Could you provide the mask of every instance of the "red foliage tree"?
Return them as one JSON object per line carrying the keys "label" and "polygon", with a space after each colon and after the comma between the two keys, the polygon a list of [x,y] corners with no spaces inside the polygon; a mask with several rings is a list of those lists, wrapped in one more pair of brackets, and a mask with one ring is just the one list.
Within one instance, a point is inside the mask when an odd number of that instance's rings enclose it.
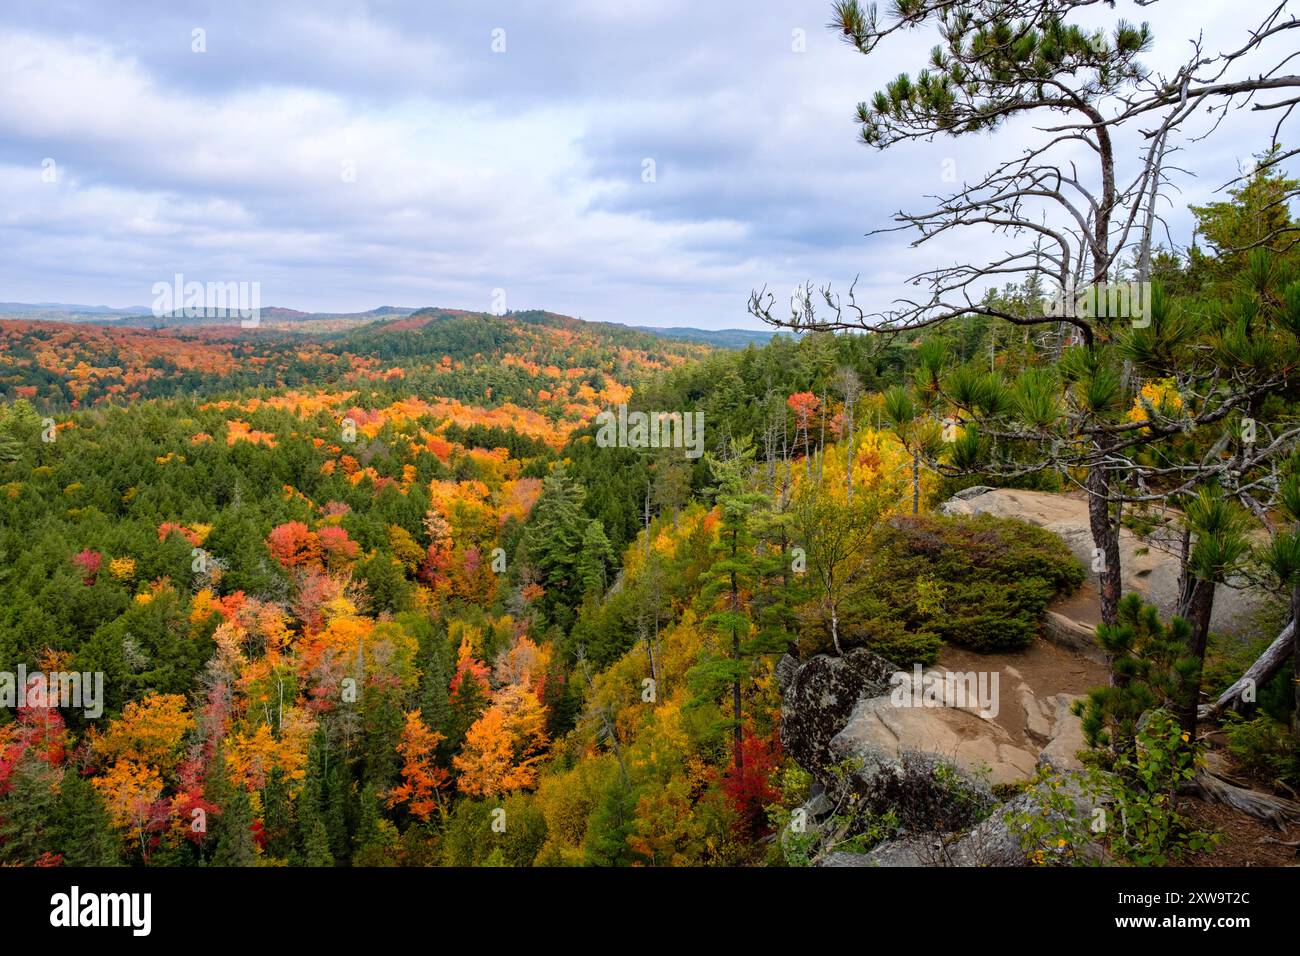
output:
{"label": "red foliage tree", "polygon": [[781,759],[779,740],[774,736],[770,738],[757,737],[750,730],[745,730],[741,745],[743,762],[739,771],[734,765],[724,774],[723,790],[738,817],[738,825],[747,836],[761,836],[767,832],[765,808],[780,797],[771,780],[771,776]]}
{"label": "red foliage tree", "polygon": [[451,700],[453,704],[458,703],[462,697],[471,696],[471,685],[483,699],[490,695],[490,687],[488,679],[489,670],[486,664],[474,657],[469,638],[465,636],[460,644],[456,671],[450,684]]}
{"label": "red foliage tree", "polygon": [[810,442],[811,430],[821,408],[821,401],[811,392],[801,392],[790,395],[786,403],[793,413],[795,419],[796,435],[802,435],[804,449],[806,456],[810,451]]}
{"label": "red foliage tree", "polygon": [[17,721],[0,729],[0,795],[7,793],[10,788],[10,778],[16,766],[28,752],[52,766],[61,766],[66,756],[67,733],[65,722],[57,709],[52,707],[23,707],[18,710]]}
{"label": "red foliage tree", "polygon": [[274,558],[285,568],[292,568],[315,562],[318,558],[320,545],[318,537],[302,522],[290,521],[275,527],[270,533],[266,541],[268,549]]}
{"label": "red foliage tree", "polygon": [[323,528],[316,535],[320,551],[328,567],[332,570],[346,568],[359,554],[359,545],[349,538],[347,531],[341,527],[331,525]]}
{"label": "red foliage tree", "polygon": [[387,806],[407,805],[410,812],[422,821],[427,821],[439,805],[439,791],[450,783],[449,772],[435,763],[436,750],[444,735],[427,727],[418,709],[406,713],[404,730],[396,751],[403,759],[402,784],[389,791]]}
{"label": "red foliage tree", "polygon": [[103,559],[102,554],[86,549],[73,556],[72,562],[82,569],[84,583],[89,586],[94,584]]}

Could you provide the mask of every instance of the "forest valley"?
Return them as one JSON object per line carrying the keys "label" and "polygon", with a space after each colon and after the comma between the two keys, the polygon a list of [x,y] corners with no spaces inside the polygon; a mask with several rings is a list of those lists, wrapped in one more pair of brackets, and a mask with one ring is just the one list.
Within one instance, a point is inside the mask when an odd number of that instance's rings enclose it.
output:
{"label": "forest valley", "polygon": [[[434,308],[349,329],[142,328],[0,320],[0,671],[103,676],[102,717],[75,706],[0,708],[0,863],[39,866],[590,866],[811,865],[939,834],[943,840],[1010,826],[1019,864],[1287,862],[1300,787],[1300,662],[1292,620],[1300,613],[1300,257],[1288,202],[1297,192],[1272,147],[1223,201],[1196,207],[1190,250],[1117,263],[1093,242],[1099,278],[1150,283],[1143,320],[1049,315],[1052,293],[1035,273],[935,322],[868,315],[826,293],[831,318],[814,318],[811,289],[785,321],[756,293],[754,314],[795,331],[736,351],[533,311],[497,316]],[[851,760],[820,756],[859,697],[826,690],[855,672],[867,685],[959,651],[1005,661],[1043,643],[1048,606],[1088,590],[1106,678],[1073,704],[1082,734],[1074,765],[995,785],[940,761],[899,763],[887,786]],[[985,128],[961,91],[988,79],[893,84],[860,113],[867,145],[888,145],[928,119],[959,133]],[[1086,502],[1097,556],[1089,568],[1053,532],[1014,518],[946,514],[939,506],[974,486],[1020,489]],[[1109,49],[1053,23],[1001,51],[1026,69],[1068,72],[1118,60],[1126,78],[1146,36],[1122,25]],[[1174,555],[1182,570],[1177,613],[1160,613],[1122,583],[1120,532]],[[599,439],[600,425],[619,411],[701,416],[704,454]],[[1232,587],[1267,594],[1271,618],[1245,638],[1211,628],[1216,603]],[[867,53],[886,31],[852,2],[836,5],[845,38]],[[984,26],[956,23],[934,69],[960,72]],[[826,691],[811,711],[791,695],[802,686]],[[1099,806],[1123,824],[1097,828]]]}
{"label": "forest valley", "polygon": [[[868,648],[902,669],[932,664],[946,643],[984,652],[1019,649],[1037,639],[1046,603],[1082,584],[1086,572],[1056,537],[1019,521],[942,518],[931,507],[963,487],[999,481],[981,467],[991,458],[1031,460],[1026,441],[982,436],[973,423],[943,443],[944,418],[970,419],[967,403],[1000,403],[1008,420],[1040,413],[1047,402],[1096,402],[1095,414],[1148,427],[1193,414],[1167,377],[1145,379],[1127,399],[1070,374],[1070,353],[1054,359],[1031,334],[1006,334],[977,316],[943,337],[812,334],[724,352],[534,313],[494,317],[428,312],[340,336],[80,329],[44,324],[2,324],[0,657],[7,671],[103,673],[105,717],[52,708],[6,709],[0,732],[0,857],[12,865],[683,865],[805,862],[808,849],[780,836],[818,782],[782,751],[777,661]],[[1141,759],[1115,745],[1140,714],[1161,704],[1177,714],[1204,670],[1198,700],[1231,684],[1264,645],[1208,635],[1206,660],[1188,660],[1187,623],[1137,617],[1101,632],[1129,683],[1097,690],[1086,718],[1099,766]],[[1270,255],[1261,288],[1259,260],[1203,256],[1185,264],[1163,257],[1154,334],[1176,315],[1192,335],[1213,336],[1200,317],[1228,302],[1269,326],[1248,339],[1295,355],[1300,299],[1293,258]],[[1289,674],[1260,686],[1255,716],[1228,724],[1243,772],[1294,787],[1297,781]],[[599,447],[598,412],[623,404],[702,413],[709,452],[693,461],[678,449]],[[1211,495],[1192,499],[1184,520],[1263,582],[1279,544],[1247,546],[1249,516]],[[862,814],[840,845],[868,847],[898,831],[888,816]],[[1144,454],[1189,456],[1208,436],[1177,434]],[[1061,492],[1071,477],[1042,469],[1016,479],[1018,486]],[[1271,422],[1295,412],[1289,383],[1269,399]],[[172,398],[169,382],[198,368],[196,395]],[[1278,185],[1265,174],[1235,200]],[[1285,601],[1295,574],[1271,582]],[[1194,574],[1228,575],[1226,559]]]}

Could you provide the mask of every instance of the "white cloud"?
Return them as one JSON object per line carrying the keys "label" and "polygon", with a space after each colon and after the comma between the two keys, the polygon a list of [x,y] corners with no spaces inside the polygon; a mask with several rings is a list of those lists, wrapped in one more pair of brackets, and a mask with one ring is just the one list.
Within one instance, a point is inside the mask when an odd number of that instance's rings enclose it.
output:
{"label": "white cloud", "polygon": [[[110,18],[78,6],[76,18],[26,8],[0,13],[0,98],[0,235],[8,254],[0,265],[0,298],[145,304],[152,283],[177,271],[203,278],[258,279],[267,303],[313,309],[366,309],[382,303],[485,308],[493,287],[507,288],[512,308],[541,307],[614,321],[717,326],[744,324],[748,290],[764,284],[782,293],[802,280],[847,282],[862,272],[860,291],[881,299],[909,291],[901,282],[913,271],[1002,247],[1005,241],[966,235],[911,251],[907,236],[864,237],[898,208],[917,208],[942,188],[941,161],[951,157],[964,178],[1029,140],[1029,131],[1015,124],[990,137],[916,144],[879,154],[854,143],[853,107],[895,73],[919,65],[934,37],[923,30],[864,60],[823,28],[830,4],[811,0],[734,10],[683,2],[608,4],[585,0],[554,12],[493,3],[431,10],[422,5],[294,2],[274,5],[232,0],[208,18],[208,54],[188,53],[190,24],[168,6],[145,16]],[[1267,135],[1257,119],[1243,113],[1195,152],[1200,179],[1184,182],[1173,225],[1186,229],[1185,202],[1205,199]],[[1193,19],[1223,46],[1240,31],[1240,3],[1212,2],[1189,18],[1186,4],[1163,4],[1139,12],[1155,21],[1161,68],[1176,63]],[[488,31],[499,23],[509,30],[509,53],[492,55]],[[42,158],[59,163],[59,183],[41,182]],[[792,28],[807,30],[808,52],[790,50]],[[656,160],[656,182],[640,181],[645,157]]]}

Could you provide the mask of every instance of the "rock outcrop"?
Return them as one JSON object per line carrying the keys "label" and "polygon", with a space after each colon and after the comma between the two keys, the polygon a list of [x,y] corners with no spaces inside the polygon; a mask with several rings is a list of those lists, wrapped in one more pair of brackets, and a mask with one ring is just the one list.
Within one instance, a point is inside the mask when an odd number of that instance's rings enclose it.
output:
{"label": "rock outcrop", "polygon": [[830,748],[831,741],[844,726],[859,700],[879,696],[888,692],[890,675],[898,669],[883,658],[865,649],[853,649],[841,658],[819,654],[796,668],[783,692],[781,735],[783,749],[798,763],[820,779],[837,758]]}
{"label": "rock outcrop", "polygon": [[[974,827],[962,833],[929,833],[911,834],[879,844],[867,853],[833,852],[820,861],[820,865],[834,867],[965,866],[1022,866],[1031,848],[1024,834],[1023,820],[1028,817],[1046,815],[1061,820],[1061,815],[1048,801],[1048,785],[1040,784],[998,807]],[[1063,789],[1073,803],[1075,819],[1089,819],[1093,811],[1092,802],[1074,776],[1069,775]],[[1103,852],[1098,844],[1089,843],[1074,850],[1085,858],[1100,859]]]}
{"label": "rock outcrop", "polygon": [[[1064,495],[1012,489],[994,489],[981,486],[966,489],[940,506],[939,512],[951,515],[991,514],[998,517],[1022,519],[1059,535],[1086,568],[1091,567],[1094,548],[1085,500]],[[1178,593],[1179,561],[1176,555],[1177,545],[1166,532],[1144,540],[1123,527],[1120,532],[1121,567],[1124,593],[1135,592],[1154,605],[1167,617],[1173,613]],[[1211,625],[1215,631],[1236,636],[1252,636],[1257,633],[1260,617],[1270,603],[1268,595],[1259,590],[1222,584],[1217,587]]]}
{"label": "rock outcrop", "polygon": [[[1001,723],[976,700],[957,707],[951,698],[936,706],[916,706],[920,697],[911,693],[916,674],[904,672],[869,650],[858,648],[841,657],[819,655],[801,664],[788,655],[777,668],[784,695],[781,732],[784,749],[819,781],[818,794],[804,809],[805,818],[815,823],[846,807],[870,820],[891,813],[905,835],[865,863],[844,853],[827,857],[823,865],[917,865],[921,860],[969,861],[970,865],[1002,864],[1021,851],[1009,849],[1011,837],[989,820],[1013,806],[999,807],[992,785],[1029,781],[1040,767],[1066,772],[1079,766],[1075,753],[1084,746],[1078,718],[1071,713],[1072,695],[1037,696],[1014,669],[1003,666],[997,710],[1013,709]],[[976,853],[975,843],[960,843],[954,835],[962,833],[989,845]],[[924,681],[942,677],[945,672],[935,668],[921,673]]]}
{"label": "rock outcrop", "polygon": [[[1079,720],[1070,710],[1077,697],[1063,693],[1039,698],[1013,667],[1001,667],[997,708],[1018,708],[1014,721],[999,722],[982,713],[978,702],[937,706],[899,706],[894,697],[911,702],[914,673],[901,671],[866,649],[856,649],[842,658],[819,655],[795,669],[784,689],[782,728],[783,747],[804,768],[823,778],[830,767],[864,763],[877,768],[886,758],[896,761],[909,753],[932,755],[973,778],[986,778],[991,785],[1029,780],[1044,763],[1062,771],[1079,767],[1075,753],[1084,746]],[[942,667],[925,670],[923,679],[942,680],[947,673]],[[795,662],[788,656],[777,669],[789,668]]]}

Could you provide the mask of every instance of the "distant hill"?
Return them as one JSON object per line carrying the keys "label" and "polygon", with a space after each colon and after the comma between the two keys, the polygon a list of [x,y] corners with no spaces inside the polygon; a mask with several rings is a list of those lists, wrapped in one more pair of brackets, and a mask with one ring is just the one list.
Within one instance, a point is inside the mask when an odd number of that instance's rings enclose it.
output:
{"label": "distant hill", "polygon": [[751,344],[760,346],[768,342],[777,332],[770,330],[726,329],[716,330],[707,330],[688,327],[672,327],[664,328],[641,326],[633,326],[637,329],[660,337],[682,341],[699,342],[726,349],[742,349]]}
{"label": "distant hill", "polygon": [[607,398],[627,399],[630,385],[658,372],[705,357],[716,348],[706,343],[676,340],[614,323],[591,323],[539,310],[498,315],[449,309],[393,310],[357,317],[263,308],[258,328],[241,328],[237,318],[128,316],[61,322],[29,313],[20,318],[0,318],[0,403],[26,397],[44,408],[76,408],[154,398],[211,396],[253,389],[383,389],[396,395],[439,396],[485,408],[509,403],[567,419]]}
{"label": "distant hill", "polygon": [[[160,317],[144,306],[120,308],[76,304],[0,302],[0,319],[6,318],[83,324],[92,323],[124,328],[152,329],[227,326],[239,323],[222,312],[189,317],[181,311]],[[308,312],[282,307],[266,306],[261,309],[261,324],[274,328],[319,332],[338,332],[414,318],[419,326],[434,317],[485,316],[489,314],[434,307],[414,308],[384,305],[364,312]],[[588,321],[541,310],[507,313],[510,317],[529,324],[541,324],[559,328],[637,332],[668,340],[703,344],[722,349],[742,349],[750,344],[763,345],[777,333],[766,330],[727,329],[715,330],[680,327],[629,326],[611,322]]]}
{"label": "distant hill", "polygon": [[66,321],[76,321],[80,317],[94,317],[98,320],[108,317],[149,314],[151,310],[142,306],[117,309],[109,306],[59,303],[34,303],[0,302],[0,316],[9,316],[29,318],[38,317],[58,322],[58,316],[67,316]]}

